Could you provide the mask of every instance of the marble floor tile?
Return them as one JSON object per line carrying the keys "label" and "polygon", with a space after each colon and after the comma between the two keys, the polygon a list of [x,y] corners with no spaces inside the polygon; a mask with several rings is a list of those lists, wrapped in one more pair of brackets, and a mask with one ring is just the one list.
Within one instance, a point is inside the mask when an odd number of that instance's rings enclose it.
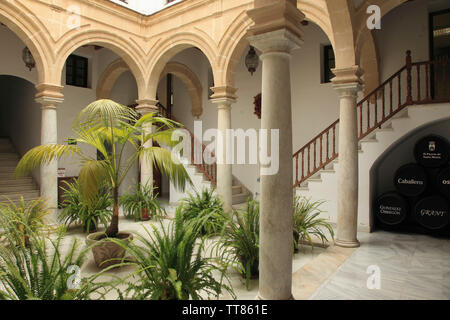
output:
{"label": "marble floor tile", "polygon": [[[392,233],[382,231],[369,234],[365,233],[358,234],[361,245],[327,280],[323,282],[309,298],[314,299],[352,300],[359,299],[375,300],[384,299],[426,300],[435,299],[439,300],[450,299],[450,239],[435,238],[427,235]],[[367,281],[371,275],[366,271],[369,266],[379,266],[380,284],[380,289],[368,289]]]}

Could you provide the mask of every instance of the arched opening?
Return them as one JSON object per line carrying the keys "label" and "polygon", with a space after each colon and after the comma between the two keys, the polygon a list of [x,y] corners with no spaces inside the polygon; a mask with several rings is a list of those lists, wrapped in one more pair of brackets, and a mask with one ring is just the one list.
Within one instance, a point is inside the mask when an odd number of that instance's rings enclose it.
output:
{"label": "arched opening", "polygon": [[[81,110],[92,102],[103,98],[113,100],[124,105],[134,107],[135,103],[138,98],[138,85],[134,74],[122,55],[121,50],[111,50],[101,45],[97,42],[83,44],[66,54],[67,58],[61,66],[61,83],[64,87],[62,91],[65,100],[58,108],[58,142],[66,144],[70,138],[74,138],[71,128],[73,122]],[[134,188],[139,181],[138,166],[137,161],[135,166],[129,171],[119,190],[120,195],[134,192]],[[77,178],[79,171],[78,162],[73,159],[64,159],[59,162],[59,167],[64,169],[64,176],[60,180]],[[126,144],[123,156],[125,160],[132,153],[133,146]],[[95,159],[100,157],[96,150],[83,150]],[[90,147],[81,146],[85,149]]]}
{"label": "arched opening", "polygon": [[[414,209],[418,202],[427,197],[436,195],[444,197],[438,190],[435,184],[437,176],[442,167],[429,167],[418,164],[414,155],[414,149],[419,140],[430,135],[438,135],[450,142],[450,134],[448,129],[450,125],[450,117],[443,118],[429,122],[415,128],[400,138],[383,152],[374,163],[370,170],[370,220],[371,230],[375,231],[382,229],[395,232],[408,231],[428,232],[415,225]],[[406,203],[407,216],[403,222],[395,225],[389,226],[384,225],[376,215],[375,201],[382,195],[391,192],[400,196]],[[415,164],[425,172],[427,183],[420,195],[415,196],[399,192],[398,188],[395,184],[394,178],[397,170],[402,166],[411,163]]]}
{"label": "arched opening", "polygon": [[[27,37],[27,29],[15,24],[6,17],[0,16],[0,41],[7,50],[1,50],[0,55],[2,62],[0,66],[0,166],[2,170],[2,177],[0,181],[0,201],[5,201],[5,197],[17,202],[22,195],[26,201],[38,198],[40,194],[38,186],[40,182],[39,170],[35,170],[30,176],[17,179],[13,177],[14,170],[20,158],[30,149],[40,144],[41,132],[41,112],[40,105],[35,102],[35,96],[37,92],[35,85],[42,79],[43,62],[32,39]],[[34,63],[27,66],[22,58],[25,47],[32,52]]]}
{"label": "arched opening", "polygon": [[[203,131],[208,129],[216,127],[217,119],[217,112],[213,105],[209,100],[208,90],[206,88],[214,86],[212,71],[212,67],[206,55],[199,48],[191,47],[181,51],[171,58],[164,67],[160,75],[157,91],[157,99],[166,111],[168,116],[182,124],[186,128],[193,134],[195,121],[202,121]],[[181,193],[171,186],[170,182],[167,176],[154,171],[155,179],[160,181],[160,196],[162,201],[176,202],[185,196]],[[201,135],[196,139],[201,140]],[[187,191],[194,192],[194,189]]]}
{"label": "arched opening", "polygon": [[9,75],[0,75],[0,166],[2,169],[0,183],[0,201],[5,201],[5,197],[14,201],[18,201],[22,195],[25,201],[29,201],[39,197],[39,191],[38,184],[40,180],[39,171],[35,170],[32,174],[32,177],[25,177],[17,179],[13,178],[13,172],[20,158],[30,149],[40,144],[41,128],[41,114],[40,105],[35,102],[34,98],[36,91],[34,84],[25,79]]}

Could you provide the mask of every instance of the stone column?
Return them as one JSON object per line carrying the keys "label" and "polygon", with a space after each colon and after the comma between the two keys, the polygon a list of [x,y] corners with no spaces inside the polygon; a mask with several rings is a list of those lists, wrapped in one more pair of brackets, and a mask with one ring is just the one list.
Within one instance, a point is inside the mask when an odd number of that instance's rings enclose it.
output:
{"label": "stone column", "polygon": [[[36,102],[41,104],[41,145],[57,144],[57,106],[64,101],[63,96],[61,93],[63,87],[54,85],[42,84],[36,86],[38,92],[35,97]],[[50,213],[46,218],[47,224],[57,224],[58,192],[57,179],[58,161],[54,160],[47,164],[42,164],[40,167],[40,195],[42,199],[46,200]]]}
{"label": "stone column", "polygon": [[221,140],[217,142],[217,148],[216,152],[217,162],[217,192],[224,202],[224,208],[225,212],[232,213],[232,165],[230,155],[234,154],[229,148],[232,137],[226,132],[233,127],[231,127],[231,105],[236,102],[236,98],[235,93],[237,89],[229,87],[216,87],[211,89],[213,89],[214,93],[211,98],[213,103],[217,105],[218,111],[218,130],[220,133]]}
{"label": "stone column", "polygon": [[357,110],[357,93],[362,89],[360,78],[360,70],[357,66],[349,68],[332,70],[336,76],[333,80],[333,86],[339,94],[340,110],[339,137],[339,145],[338,149],[339,157],[338,184],[338,210],[337,233],[335,244],[342,247],[359,247],[359,242],[357,239],[358,196],[358,133]]}
{"label": "stone column", "polygon": [[272,2],[255,0],[255,8],[247,13],[255,22],[255,26],[250,29],[249,43],[263,53],[259,56],[262,61],[262,104],[261,129],[267,129],[270,138],[271,130],[279,130],[279,141],[269,141],[269,151],[271,144],[279,144],[279,160],[278,171],[270,173],[265,172],[268,168],[261,164],[260,236],[259,267],[259,288],[258,299],[265,300],[283,300],[292,299],[293,217],[293,161],[291,96],[290,67],[291,51],[300,46],[302,33],[298,27],[304,16],[297,9],[294,1],[284,1]]}
{"label": "stone column", "polygon": [[[153,184],[153,163],[144,159],[141,159],[140,164],[140,181],[141,185],[147,185],[152,188]],[[158,101],[154,100],[137,100],[138,105],[136,109],[141,115],[145,115],[153,112],[157,112],[158,108],[156,105]],[[145,135],[152,133],[152,124],[147,124],[144,128]],[[153,145],[153,141],[149,139],[144,145],[145,148],[151,148]]]}

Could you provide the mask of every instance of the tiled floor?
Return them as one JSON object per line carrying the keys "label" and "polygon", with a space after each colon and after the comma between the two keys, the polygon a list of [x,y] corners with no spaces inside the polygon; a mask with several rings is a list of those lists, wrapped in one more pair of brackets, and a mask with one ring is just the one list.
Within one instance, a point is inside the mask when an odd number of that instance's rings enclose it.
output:
{"label": "tiled floor", "polygon": [[[410,234],[399,234],[380,231],[369,234],[360,232],[359,239],[362,245],[308,298],[313,299],[332,299],[336,300],[347,299],[403,299],[450,299],[450,239],[439,239],[424,235]],[[368,272],[368,268],[379,271],[380,289],[368,289],[377,283],[373,281],[375,274]]]}

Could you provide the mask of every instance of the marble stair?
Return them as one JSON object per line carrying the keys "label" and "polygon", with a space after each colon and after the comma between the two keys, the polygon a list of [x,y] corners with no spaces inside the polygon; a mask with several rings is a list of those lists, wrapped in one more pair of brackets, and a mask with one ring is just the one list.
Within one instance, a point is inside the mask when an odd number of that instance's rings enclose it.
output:
{"label": "marble stair", "polygon": [[16,203],[23,197],[26,202],[38,199],[40,191],[37,185],[31,176],[29,176],[18,178],[14,178],[14,171],[20,159],[20,158],[9,138],[0,138],[0,202],[8,202],[8,199]]}

